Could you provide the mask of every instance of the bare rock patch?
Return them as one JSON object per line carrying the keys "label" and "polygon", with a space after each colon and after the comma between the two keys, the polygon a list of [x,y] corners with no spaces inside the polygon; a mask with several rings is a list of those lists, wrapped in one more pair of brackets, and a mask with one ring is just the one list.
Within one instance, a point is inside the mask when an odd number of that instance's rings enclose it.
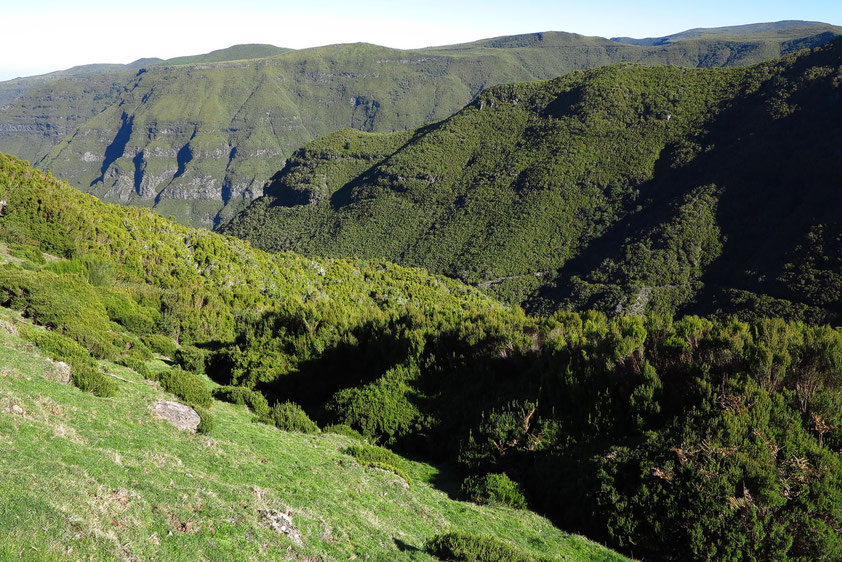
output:
{"label": "bare rock patch", "polygon": [[153,412],[155,416],[167,420],[179,429],[195,432],[200,422],[200,418],[197,412],[189,407],[180,403],[172,401],[158,401],[153,407]]}

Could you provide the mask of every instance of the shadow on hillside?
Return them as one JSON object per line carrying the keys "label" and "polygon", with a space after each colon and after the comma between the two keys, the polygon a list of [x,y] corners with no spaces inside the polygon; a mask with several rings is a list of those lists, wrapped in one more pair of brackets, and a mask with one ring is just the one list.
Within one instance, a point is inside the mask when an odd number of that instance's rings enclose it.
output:
{"label": "shadow on hillside", "polygon": [[[537,292],[537,301],[567,302],[574,293],[573,276],[588,280],[607,257],[622,265],[609,283],[623,286],[627,243],[646,240],[652,230],[671,221],[678,203],[696,187],[715,184],[720,194],[715,216],[724,250],[702,273],[703,290],[681,312],[708,314],[740,308],[728,296],[731,289],[764,294],[775,298],[824,308],[836,319],[842,318],[841,300],[804,294],[782,280],[786,275],[786,265],[804,253],[802,246],[813,228],[822,224],[828,240],[842,237],[842,221],[837,210],[842,208],[842,180],[837,172],[842,161],[842,99],[832,76],[802,82],[808,63],[802,59],[785,72],[785,79],[799,86],[789,100],[775,99],[778,84],[764,83],[757,92],[740,97],[725,108],[708,124],[707,132],[696,141],[706,149],[686,166],[672,168],[675,146],[666,147],[655,167],[653,179],[638,186],[642,210],[627,215],[582,249],[558,271],[555,285]],[[820,262],[816,267],[833,269],[834,265]]]}

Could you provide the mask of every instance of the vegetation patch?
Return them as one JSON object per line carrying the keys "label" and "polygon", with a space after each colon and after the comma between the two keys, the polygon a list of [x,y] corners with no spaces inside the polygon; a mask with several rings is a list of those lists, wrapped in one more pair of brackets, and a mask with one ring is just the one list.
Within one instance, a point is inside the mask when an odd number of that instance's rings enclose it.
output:
{"label": "vegetation patch", "polygon": [[527,503],[520,485],[512,480],[505,474],[490,473],[483,475],[468,476],[461,485],[461,493],[467,500],[480,504],[503,505],[519,509],[526,509]]}
{"label": "vegetation patch", "polygon": [[494,537],[473,535],[466,533],[446,533],[434,537],[427,542],[425,549],[428,553],[442,560],[485,562],[543,562],[548,559],[534,557],[511,545]]}
{"label": "vegetation patch", "polygon": [[354,445],[347,448],[345,452],[356,459],[361,466],[380,469],[392,472],[400,477],[407,482],[411,481],[407,473],[407,466],[404,460],[394,453],[385,448],[369,445]]}

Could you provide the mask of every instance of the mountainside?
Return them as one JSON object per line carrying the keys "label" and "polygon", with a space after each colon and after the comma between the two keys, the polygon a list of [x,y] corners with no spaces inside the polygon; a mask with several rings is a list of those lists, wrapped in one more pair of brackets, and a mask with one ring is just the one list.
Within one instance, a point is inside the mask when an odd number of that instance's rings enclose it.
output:
{"label": "mountainside", "polygon": [[787,20],[783,21],[712,28],[696,28],[666,36],[637,39],[628,37],[615,37],[610,40],[620,43],[643,46],[653,46],[666,44],[689,39],[706,38],[712,38],[736,40],[747,35],[768,39],[773,38],[786,42],[792,42],[782,49],[782,55],[797,49],[785,50],[806,38],[812,37],[816,41],[821,34],[830,32],[835,35],[834,27],[820,22],[796,20]]}
{"label": "mountainside", "polygon": [[[342,45],[286,52],[272,57],[230,62],[240,51],[225,53],[226,62],[211,62],[213,53],[200,58],[174,59],[185,63],[180,66],[163,62],[143,67],[131,75],[101,75],[68,88],[72,95],[65,95],[65,84],[46,84],[25,92],[0,110],[0,149],[15,153],[105,200],[151,207],[182,222],[210,227],[224,222],[262,192],[265,182],[302,143],[344,127],[381,132],[399,131],[447,117],[472,100],[483,88],[499,83],[552,78],[573,70],[622,62],[700,67],[745,65],[777,57],[794,49],[822,44],[840,33],[840,29],[826,24],[806,25],[786,32],[695,37],[653,46],[626,45],[602,38],[552,32],[497,38],[461,45],[402,51],[369,45]],[[81,96],[71,92],[80,87],[86,91]]]}
{"label": "mountainside", "polygon": [[696,70],[622,65],[575,73],[552,81],[492,87],[452,118],[416,130],[388,135],[368,135],[347,129],[317,140],[296,152],[259,200],[221,229],[268,250],[290,249],[312,255],[379,257],[447,274],[533,308],[596,308],[607,312],[688,311],[842,321],[842,273],[839,260],[842,226],[836,214],[842,191],[838,170],[842,147],[842,42],[836,41],[822,48],[749,68]]}
{"label": "mountainside", "polygon": [[[587,312],[530,317],[456,281],[380,261],[311,259],[290,253],[269,255],[233,238],[183,227],[143,209],[109,206],[6,155],[0,155],[0,407],[3,539],[0,556],[40,558],[342,558],[536,561],[620,558],[607,550],[555,529],[523,508],[544,512],[559,528],[583,533],[639,558],[687,560],[834,560],[842,547],[842,332],[830,327],[768,319],[751,322],[649,314],[645,317]],[[149,412],[164,398],[194,407],[198,435],[177,432]],[[397,453],[442,464],[441,468],[408,460]]]}
{"label": "mountainside", "polygon": [[36,353],[24,338],[6,332],[33,329],[18,316],[0,308],[0,361],[3,379],[0,388],[0,430],[3,444],[0,518],[4,531],[0,559],[72,560],[89,557],[100,560],[302,560],[373,559],[438,561],[423,551],[426,542],[439,533],[458,532],[494,536],[538,559],[549,560],[562,555],[580,560],[619,561],[626,559],[582,538],[565,533],[531,512],[502,507],[478,506],[452,500],[431,483],[450,475],[424,463],[407,462],[409,484],[395,474],[359,465],[344,451],[360,442],[334,433],[313,434],[287,433],[253,421],[254,415],[244,406],[219,402],[213,406],[216,422],[209,435],[197,435],[177,429],[153,414],[152,407],[160,401],[177,399],[129,369],[104,361],[102,369],[121,377],[119,396],[105,399],[76,391],[62,380],[60,366]]}

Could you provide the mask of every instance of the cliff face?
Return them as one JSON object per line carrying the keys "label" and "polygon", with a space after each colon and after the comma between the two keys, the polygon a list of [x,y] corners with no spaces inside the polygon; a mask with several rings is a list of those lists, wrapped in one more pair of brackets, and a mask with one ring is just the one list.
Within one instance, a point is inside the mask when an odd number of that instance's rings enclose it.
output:
{"label": "cliff face", "polygon": [[265,46],[244,46],[219,53],[161,62],[125,70],[64,78],[30,88],[0,108],[0,150],[15,154],[108,201],[151,207],[186,224],[212,228],[226,221],[262,193],[265,184],[297,147],[316,137],[347,127],[370,132],[401,131],[451,116],[485,88],[500,83],[551,78],[573,70],[621,62],[691,66],[735,66],[773,58],[790,49],[794,36],[810,45],[830,39],[837,28],[822,25],[777,35],[707,36],[652,46],[625,45],[610,40],[565,33],[540,33],[492,39],[469,44],[404,52],[365,44],[330,46],[265,56]]}

